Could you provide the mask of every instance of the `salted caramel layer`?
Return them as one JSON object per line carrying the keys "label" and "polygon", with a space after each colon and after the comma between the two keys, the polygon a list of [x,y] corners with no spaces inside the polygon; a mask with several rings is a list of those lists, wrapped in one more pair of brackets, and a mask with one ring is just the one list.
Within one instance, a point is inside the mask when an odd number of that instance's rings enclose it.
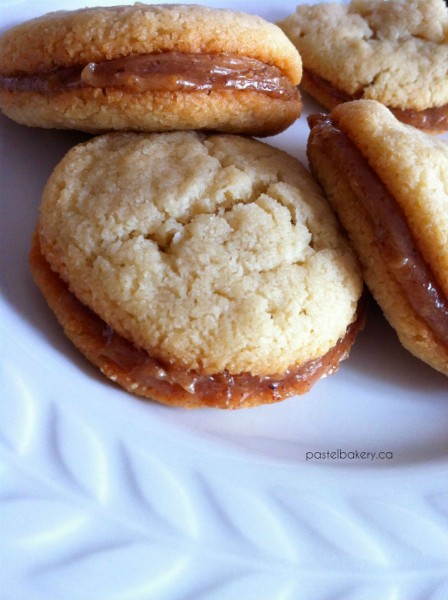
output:
{"label": "salted caramel layer", "polygon": [[176,365],[155,358],[117,333],[92,311],[78,300],[56,273],[52,271],[41,251],[38,235],[34,234],[30,262],[35,280],[46,298],[49,305],[64,328],[66,334],[82,352],[110,378],[131,392],[166,403],[188,406],[212,406],[224,408],[236,408],[277,401],[296,394],[303,394],[320,378],[336,371],[340,361],[346,358],[357,334],[364,324],[364,305],[360,305],[357,320],[348,327],[345,336],[323,356],[299,366],[294,365],[284,373],[267,377],[260,377],[245,373],[234,375],[226,372],[210,375],[195,370],[183,369]]}
{"label": "salted caramel layer", "polygon": [[254,58],[242,57],[230,53],[210,54],[190,54],[175,52],[129,56],[97,63],[93,62],[68,68],[60,68],[47,72],[32,74],[18,74],[0,77],[0,86],[10,91],[32,91],[47,94],[88,87],[101,88],[119,88],[131,93],[139,93],[149,91],[163,91],[167,92],[186,91],[233,90],[253,90],[281,98],[290,99],[298,95],[298,90],[277,67],[268,65]]}
{"label": "salted caramel layer", "polygon": [[345,336],[323,356],[299,366],[293,366],[282,374],[270,376],[260,377],[245,373],[234,375],[226,372],[210,375],[193,370],[182,370],[152,357],[106,326],[102,331],[105,342],[101,351],[101,356],[110,361],[140,386],[145,386],[159,393],[175,396],[181,391],[193,395],[204,405],[212,404],[233,406],[247,402],[253,396],[268,396],[271,403],[293,395],[306,393],[319,378],[337,371],[340,361],[347,357],[360,326],[358,322],[349,326]]}
{"label": "salted caramel layer", "polygon": [[416,245],[402,209],[348,135],[336,126],[329,115],[313,115],[308,119],[311,129],[308,145],[314,146],[331,161],[364,210],[373,229],[375,242],[389,271],[403,291],[409,304],[439,340],[448,346],[448,301],[435,276]]}
{"label": "salted caramel layer", "polygon": [[[430,108],[420,111],[409,109],[404,110],[390,107],[387,108],[401,121],[423,130],[433,131],[442,131],[448,129],[448,105]],[[328,81],[320,77],[308,70],[304,69],[301,84],[305,90],[320,92],[323,96],[328,98],[331,109],[340,103],[360,99],[363,97],[362,91],[356,94],[351,95],[339,89]]]}

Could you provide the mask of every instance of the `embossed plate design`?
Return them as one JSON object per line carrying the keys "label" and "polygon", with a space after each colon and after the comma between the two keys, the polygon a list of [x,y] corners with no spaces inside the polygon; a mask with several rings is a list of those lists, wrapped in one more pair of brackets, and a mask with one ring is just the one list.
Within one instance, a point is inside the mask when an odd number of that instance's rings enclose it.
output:
{"label": "embossed plate design", "polygon": [[[318,383],[308,395],[258,409],[230,413],[215,410],[183,411],[141,401],[113,386],[91,367],[65,338],[32,281],[26,260],[44,182],[68,148],[87,137],[77,133],[28,129],[0,116],[1,187],[0,410],[1,481],[0,486],[0,600],[237,600],[446,600],[448,593],[448,388],[446,379],[404,352],[378,310],[370,305],[368,326],[337,374]],[[82,0],[0,0],[1,29],[51,10],[83,6]],[[274,21],[294,11],[295,1],[222,1],[207,4],[245,10]],[[267,140],[305,161],[306,124],[304,116],[284,134]],[[305,114],[320,108],[306,99]],[[95,0],[94,5],[108,5],[107,1]]]}

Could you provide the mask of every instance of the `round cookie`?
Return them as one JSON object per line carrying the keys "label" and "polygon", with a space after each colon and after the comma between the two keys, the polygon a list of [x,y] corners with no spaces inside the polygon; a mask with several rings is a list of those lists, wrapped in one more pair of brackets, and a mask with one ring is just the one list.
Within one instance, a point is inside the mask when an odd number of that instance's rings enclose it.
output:
{"label": "round cookie", "polygon": [[351,239],[362,266],[366,282],[403,345],[412,353],[442,373],[448,374],[448,145],[398,121],[390,111],[380,103],[360,100],[339,105],[328,115],[315,115],[310,118],[311,131],[308,143],[308,156],[313,174],[320,183]]}
{"label": "round cookie", "polygon": [[357,99],[369,99],[378,101],[391,109],[400,120],[432,133],[448,130],[448,8],[443,0],[396,0],[389,2],[382,0],[353,0],[348,3],[327,3],[298,6],[295,13],[278,24],[297,47],[302,57],[304,69],[301,87],[328,109],[346,101]]}
{"label": "round cookie", "polygon": [[266,144],[237,136],[200,134],[193,131],[152,134],[117,133],[101,136],[73,148],[59,164],[45,187],[31,262],[34,277],[70,338],[106,375],[137,394],[169,404],[237,408],[272,402],[306,391],[316,379],[337,369],[339,361],[346,356],[362,320],[357,313],[362,284],[355,260],[328,205],[311,176],[297,160]]}
{"label": "round cookie", "polygon": [[275,134],[287,127],[301,114],[301,101],[297,86],[301,77],[301,59],[296,49],[279,28],[257,16],[194,5],[152,5],[136,4],[131,6],[96,8],[50,13],[12,28],[0,36],[0,108],[6,115],[20,123],[32,126],[78,129],[89,132],[120,130],[159,131],[201,129],[265,136]]}

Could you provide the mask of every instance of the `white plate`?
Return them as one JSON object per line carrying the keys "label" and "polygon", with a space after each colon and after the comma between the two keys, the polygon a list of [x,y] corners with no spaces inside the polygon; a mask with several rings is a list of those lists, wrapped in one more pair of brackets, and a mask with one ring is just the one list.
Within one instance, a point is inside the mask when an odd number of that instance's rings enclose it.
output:
{"label": "white plate", "polygon": [[[29,275],[27,255],[42,188],[52,169],[70,147],[86,137],[76,133],[27,129],[1,117],[1,250],[0,357],[1,361],[0,446],[2,459],[0,600],[198,600],[446,600],[448,596],[448,388],[446,380],[404,351],[377,309],[371,305],[368,325],[338,373],[318,383],[307,396],[256,409],[236,412],[205,410],[188,412],[141,401],[114,387],[89,365],[65,338]],[[43,2],[0,0],[0,26],[4,28],[53,9],[80,7],[82,0]],[[306,123],[303,117],[284,134],[268,140],[305,161]],[[293,12],[295,2],[221,2],[275,20]],[[383,459],[355,458],[355,452],[386,453]],[[306,113],[319,108],[307,100]]]}

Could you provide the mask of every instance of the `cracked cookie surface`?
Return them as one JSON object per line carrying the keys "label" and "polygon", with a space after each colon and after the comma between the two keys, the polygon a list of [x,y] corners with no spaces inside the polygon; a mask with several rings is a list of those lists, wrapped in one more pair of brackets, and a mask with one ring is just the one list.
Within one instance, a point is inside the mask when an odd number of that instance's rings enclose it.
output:
{"label": "cracked cookie surface", "polygon": [[282,373],[291,366],[324,355],[343,335],[355,317],[362,284],[354,259],[321,192],[303,166],[288,154],[254,140],[233,136],[178,132],[163,134],[140,134],[124,133],[101,136],[72,149],[55,170],[44,191],[38,228],[41,247],[46,260],[68,285],[73,293],[116,331],[157,358],[206,373],[226,372],[260,375]]}
{"label": "cracked cookie surface", "polygon": [[448,376],[448,256],[446,251],[448,236],[448,144],[398,121],[389,110],[378,102],[362,100],[340,104],[328,116],[322,115],[314,119],[308,143],[308,157],[312,171],[322,186],[349,236],[362,266],[365,281],[405,348],[440,372]]}
{"label": "cracked cookie surface", "polygon": [[91,133],[103,133],[117,130],[136,131],[208,130],[262,136],[273,135],[285,129],[301,115],[302,105],[297,87],[302,73],[301,59],[295,47],[277,26],[255,15],[194,5],[170,4],[159,5],[136,3],[130,6],[100,7],[50,13],[15,26],[0,35],[0,111],[21,124],[48,128],[77,129]]}
{"label": "cracked cookie surface", "polygon": [[[282,28],[299,50],[306,71],[332,85],[337,91],[347,95],[347,99],[359,98],[376,100],[393,109],[419,111],[448,105],[448,9],[443,0],[397,0],[390,2],[379,0],[353,0],[347,4],[328,3],[298,6],[295,13],[278,24]],[[319,100],[328,106],[323,95]]]}

